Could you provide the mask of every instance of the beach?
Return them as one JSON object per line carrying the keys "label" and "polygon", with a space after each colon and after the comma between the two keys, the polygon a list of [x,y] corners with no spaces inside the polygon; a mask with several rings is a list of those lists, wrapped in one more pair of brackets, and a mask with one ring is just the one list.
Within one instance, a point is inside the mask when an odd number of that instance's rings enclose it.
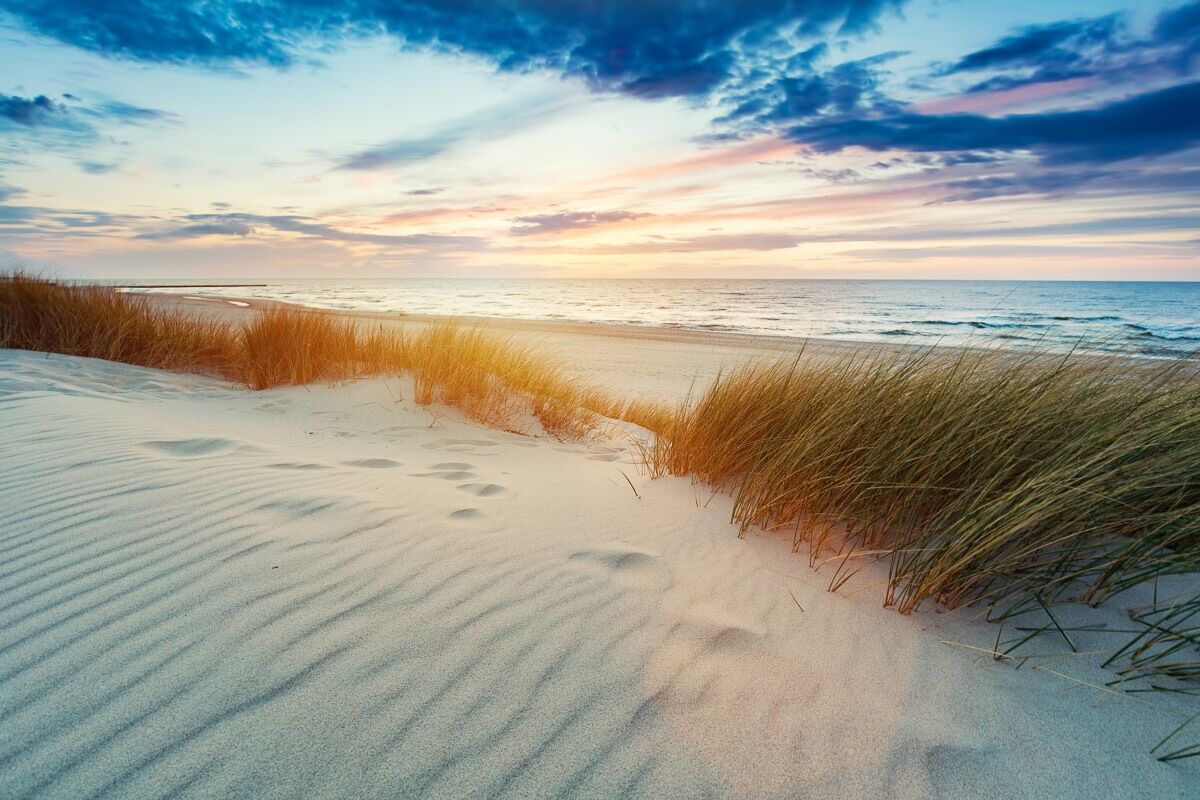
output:
{"label": "beach", "polygon": [[[833,566],[813,570],[787,533],[753,530],[739,538],[730,497],[678,476],[650,480],[638,462],[639,427],[612,421],[602,436],[571,444],[543,434],[532,421],[523,435],[482,427],[450,407],[416,405],[410,378],[394,377],[251,391],[225,381],[78,357],[0,349],[0,431],[7,459],[0,494],[0,720],[0,797],[969,797],[988,796],[1092,798],[1195,796],[1200,780],[1194,764],[1157,762],[1147,751],[1186,718],[1188,704],[1168,693],[1127,694],[1106,689],[1099,634],[1072,633],[1073,652],[1055,636],[1039,636],[1018,662],[992,658],[998,633],[979,608],[924,608],[908,616],[880,606],[887,565],[867,563],[838,593],[828,592]],[[796,353],[802,343],[726,335],[493,321],[491,328],[552,351],[597,385],[658,400],[677,401],[737,362]],[[1063,626],[1122,626],[1127,608],[1148,602],[1149,587],[1094,610],[1070,603],[1055,609]],[[256,304],[173,299],[200,313],[237,317]],[[809,342],[805,357],[842,353],[849,344]],[[362,317],[364,323],[419,327],[426,319]],[[1186,577],[1162,580],[1157,592],[1189,585]]]}
{"label": "beach", "polygon": [[[592,323],[562,320],[530,320],[493,317],[422,315],[387,312],[319,310],[322,314],[357,324],[363,330],[378,329],[409,333],[418,332],[431,324],[448,320],[498,334],[520,345],[544,351],[560,363],[569,364],[575,376],[616,394],[673,404],[703,390],[721,373],[760,361],[804,359],[829,360],[857,353],[935,352],[944,355],[960,351],[960,346],[931,347],[901,343],[870,343],[824,338],[808,338]],[[251,318],[256,311],[266,308],[304,309],[293,304],[244,296],[229,298],[212,295],[187,295],[176,293],[149,293],[145,295],[156,307],[234,323]]]}

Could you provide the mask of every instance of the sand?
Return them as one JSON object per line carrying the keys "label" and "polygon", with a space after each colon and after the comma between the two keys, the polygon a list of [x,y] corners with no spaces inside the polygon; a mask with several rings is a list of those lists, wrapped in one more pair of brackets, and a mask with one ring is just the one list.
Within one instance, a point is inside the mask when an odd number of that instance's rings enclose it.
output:
{"label": "sand", "polygon": [[[674,403],[707,386],[721,372],[760,360],[804,358],[827,359],[858,353],[906,351],[930,352],[930,348],[901,343],[869,343],[827,339],[774,336],[576,322],[478,317],[457,317],[459,323],[478,326],[523,344],[543,349],[582,378],[615,394]],[[164,307],[234,322],[245,320],[260,308],[290,304],[248,297],[235,298],[167,293],[145,293],[151,301]],[[427,325],[449,318],[434,316],[362,311],[329,312],[364,326],[415,332]],[[938,347],[937,354],[954,355],[961,347]]]}
{"label": "sand", "polygon": [[[600,444],[584,445],[487,430],[446,409],[416,407],[404,378],[250,392],[218,381],[78,358],[0,350],[0,796],[5,798],[940,797],[1184,798],[1200,794],[1200,764],[1156,762],[1146,751],[1181,721],[1188,705],[1170,696],[1118,695],[1084,685],[1112,679],[1096,662],[1099,640],[1076,639],[1083,655],[1069,656],[1062,640],[1041,636],[1027,652],[1036,656],[1020,671],[972,648],[991,649],[997,631],[969,610],[902,615],[880,607],[882,572],[868,568],[838,594],[826,592],[831,570],[812,571],[786,535],[755,533],[738,539],[729,501],[679,478],[650,480],[637,472],[625,426]],[[681,394],[693,376],[668,356],[694,345],[578,333],[609,371],[618,369],[607,353],[626,352],[630,382],[646,379],[650,394]],[[1119,625],[1120,608],[1100,616]]]}

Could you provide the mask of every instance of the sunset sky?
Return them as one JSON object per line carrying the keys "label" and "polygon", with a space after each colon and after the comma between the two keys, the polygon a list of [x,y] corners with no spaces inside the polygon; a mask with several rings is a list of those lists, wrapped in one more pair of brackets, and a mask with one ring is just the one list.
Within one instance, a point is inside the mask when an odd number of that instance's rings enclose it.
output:
{"label": "sunset sky", "polygon": [[1200,279],[1200,2],[1077,0],[749,0],[744,2],[383,0],[152,2],[148,0],[0,0],[0,262],[66,275],[111,277],[460,276],[697,277],[868,277]]}

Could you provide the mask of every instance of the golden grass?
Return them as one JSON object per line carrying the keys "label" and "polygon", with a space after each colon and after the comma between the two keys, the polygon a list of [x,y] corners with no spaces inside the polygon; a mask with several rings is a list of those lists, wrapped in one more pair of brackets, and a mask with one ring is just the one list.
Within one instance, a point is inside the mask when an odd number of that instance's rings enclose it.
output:
{"label": "golden grass", "polygon": [[451,324],[434,324],[412,337],[383,329],[367,330],[334,314],[291,307],[276,307],[258,311],[246,323],[231,325],[152,305],[146,298],[101,287],[64,285],[18,274],[0,278],[0,346],[99,358],[161,369],[201,372],[261,389],[282,385],[341,380],[369,375],[412,374],[419,404],[442,403],[462,409],[473,420],[508,430],[526,431],[529,418],[536,418],[546,433],[564,439],[586,439],[598,430],[603,420],[584,402],[611,407],[612,401],[599,401],[603,394],[579,384],[543,353],[480,330]]}
{"label": "golden grass", "polygon": [[0,346],[92,357],[163,369],[225,376],[236,369],[236,334],[230,326],[198,317],[157,309],[139,298],[98,287],[69,287],[19,275],[0,276]]}
{"label": "golden grass", "polygon": [[792,529],[796,545],[808,544],[813,562],[834,556],[834,588],[865,558],[887,558],[891,571],[884,603],[909,612],[930,598],[949,605],[1077,595],[1093,603],[1156,574],[1200,570],[1200,386],[1194,362],[1174,361],[1152,366],[1126,359],[966,350],[958,352],[864,352],[832,362],[797,361],[748,367],[719,377],[700,397],[679,407],[645,455],[653,474],[689,474],[710,485],[736,492],[734,518],[744,526]]}

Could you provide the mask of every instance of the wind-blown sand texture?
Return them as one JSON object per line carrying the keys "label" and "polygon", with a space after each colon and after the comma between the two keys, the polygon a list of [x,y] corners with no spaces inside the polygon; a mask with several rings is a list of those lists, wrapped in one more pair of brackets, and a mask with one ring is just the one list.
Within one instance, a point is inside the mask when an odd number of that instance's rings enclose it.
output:
{"label": "wind-blown sand texture", "polygon": [[[1099,691],[1042,669],[1015,669],[953,642],[990,650],[997,632],[968,611],[904,616],[880,607],[871,570],[836,595],[779,534],[735,535],[728,498],[699,490],[686,480],[641,478],[620,427],[602,444],[576,445],[483,429],[444,409],[416,408],[406,379],[249,392],[212,380],[78,358],[0,350],[0,435],[4,456],[0,498],[0,798],[375,797],[1196,797],[1200,770],[1155,762],[1146,751],[1181,720],[1170,696],[1143,700]],[[1061,673],[1098,685],[1112,676],[1083,656],[1041,661]],[[1062,653],[1061,642],[1047,642],[1039,651]]]}

